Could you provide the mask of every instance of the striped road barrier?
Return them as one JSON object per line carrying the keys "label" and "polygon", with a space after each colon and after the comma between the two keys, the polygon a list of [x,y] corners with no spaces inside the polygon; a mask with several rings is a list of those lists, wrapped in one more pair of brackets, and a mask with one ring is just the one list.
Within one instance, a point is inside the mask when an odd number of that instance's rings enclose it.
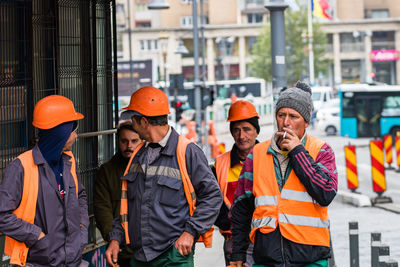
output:
{"label": "striped road barrier", "polygon": [[383,136],[384,143],[385,155],[386,162],[388,165],[389,166],[385,169],[394,169],[391,165],[393,162],[393,151],[392,153],[393,142],[392,135],[388,134]]}
{"label": "striped road barrier", "polygon": [[350,145],[344,146],[345,153],[346,167],[347,185],[349,190],[350,189],[354,193],[359,186],[358,176],[357,167],[356,151],[356,147],[353,145],[348,144]]}

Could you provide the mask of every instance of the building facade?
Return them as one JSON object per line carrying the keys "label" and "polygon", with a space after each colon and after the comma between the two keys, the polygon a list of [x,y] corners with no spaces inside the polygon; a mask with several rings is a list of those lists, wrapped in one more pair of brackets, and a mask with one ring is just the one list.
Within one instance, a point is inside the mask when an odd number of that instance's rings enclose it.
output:
{"label": "building facade", "polygon": [[[398,84],[400,76],[399,54],[400,48],[400,7],[397,0],[376,1],[372,0],[331,0],[331,6],[332,20],[319,20],[328,38],[327,56],[332,62],[329,74],[324,76],[315,72],[319,84],[332,86],[342,83],[371,82],[383,82],[389,84]],[[187,81],[193,80],[193,64],[192,9],[191,0],[165,0],[171,5],[169,9],[161,11],[147,10],[146,6],[151,0],[136,0],[131,3],[132,18],[131,27],[122,27],[120,32],[119,55],[122,60],[134,60],[151,59],[157,74],[154,82],[168,80],[169,74],[182,73]],[[200,13],[200,4],[198,0],[198,19],[203,18],[204,26],[205,76],[212,81],[226,79],[241,79],[249,76],[249,66],[252,56],[252,48],[268,18],[268,12],[264,7],[264,1],[256,0],[203,0],[203,17]],[[182,42],[190,53],[182,55],[174,53]],[[202,62],[200,53],[200,65]],[[143,22],[144,16],[147,20]],[[123,4],[124,0],[119,0]]]}

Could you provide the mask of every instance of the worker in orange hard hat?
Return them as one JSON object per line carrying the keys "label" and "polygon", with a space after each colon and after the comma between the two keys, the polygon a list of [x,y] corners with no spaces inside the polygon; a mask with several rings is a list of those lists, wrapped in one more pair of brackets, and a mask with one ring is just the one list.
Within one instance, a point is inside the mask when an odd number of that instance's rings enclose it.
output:
{"label": "worker in orange hard hat", "polygon": [[75,111],[72,101],[61,95],[51,95],[42,99],[35,105],[33,113],[33,125],[39,129],[39,142],[32,149],[21,154],[9,164],[5,170],[0,190],[0,231],[6,235],[5,252],[10,258],[10,264],[21,266],[77,266],[81,264],[82,251],[87,242],[89,222],[85,190],[78,175],[75,159],[71,151],[72,146],[76,138],[77,121],[85,118],[82,114]]}
{"label": "worker in orange hard hat", "polygon": [[[259,116],[254,105],[248,101],[238,100],[232,104],[229,110],[227,119],[230,123],[230,131],[235,142],[231,150],[217,157],[214,165],[212,169],[217,179],[224,198],[224,202],[222,206],[218,217],[215,223],[219,228],[225,240],[224,245],[224,250],[226,265],[230,265],[230,254],[232,241],[230,228],[231,224],[228,214],[230,208],[233,203],[233,199],[240,173],[247,156],[257,142],[257,138],[260,131],[259,120]],[[247,266],[251,266],[252,263],[251,248],[248,249]]]}
{"label": "worker in orange hard hat", "polygon": [[194,243],[198,238],[202,240],[206,247],[210,246],[212,234],[209,230],[212,226],[218,214],[222,199],[221,193],[210,169],[203,151],[196,145],[177,133],[168,123],[169,105],[167,97],[163,91],[153,87],[143,87],[132,94],[129,106],[121,115],[124,119],[131,118],[134,129],[145,142],[141,143],[134,152],[122,178],[122,188],[120,210],[120,217],[115,220],[113,230],[110,234],[110,241],[106,254],[107,263],[111,266],[117,266],[119,249],[122,242],[130,246],[133,252],[132,266],[193,266],[193,251]]}

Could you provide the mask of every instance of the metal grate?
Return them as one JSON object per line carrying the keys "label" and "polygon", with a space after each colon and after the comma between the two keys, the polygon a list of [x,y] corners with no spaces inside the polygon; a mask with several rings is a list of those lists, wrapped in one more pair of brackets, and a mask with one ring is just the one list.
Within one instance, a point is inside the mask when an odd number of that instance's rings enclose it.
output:
{"label": "metal grate", "polygon": [[[111,25],[115,2],[110,0],[6,0],[0,2],[0,156],[0,182],[5,167],[17,155],[31,147],[37,134],[31,123],[34,104],[40,99],[50,94],[59,94],[71,98],[77,110],[86,116],[79,123],[78,133],[88,133],[108,130],[113,128],[115,119],[113,110],[116,93],[113,87],[117,85],[112,52],[116,42]],[[87,192],[90,216],[93,211],[93,183],[94,175],[99,165],[111,158],[115,148],[114,134],[80,135],[73,149],[77,161],[79,173]],[[94,243],[96,239],[94,230],[90,234],[90,241]],[[0,267],[2,252],[0,250]],[[94,224],[90,228],[95,229]]]}

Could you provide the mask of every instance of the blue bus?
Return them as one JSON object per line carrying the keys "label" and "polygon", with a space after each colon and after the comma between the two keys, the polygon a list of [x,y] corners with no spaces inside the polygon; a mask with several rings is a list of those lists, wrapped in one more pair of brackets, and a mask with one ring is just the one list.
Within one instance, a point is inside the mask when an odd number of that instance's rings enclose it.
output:
{"label": "blue bus", "polygon": [[394,137],[400,130],[400,86],[384,85],[356,84],[344,84],[339,86],[340,108],[340,120],[341,126],[340,135],[352,138],[365,137],[380,137],[386,134],[390,134]]}

